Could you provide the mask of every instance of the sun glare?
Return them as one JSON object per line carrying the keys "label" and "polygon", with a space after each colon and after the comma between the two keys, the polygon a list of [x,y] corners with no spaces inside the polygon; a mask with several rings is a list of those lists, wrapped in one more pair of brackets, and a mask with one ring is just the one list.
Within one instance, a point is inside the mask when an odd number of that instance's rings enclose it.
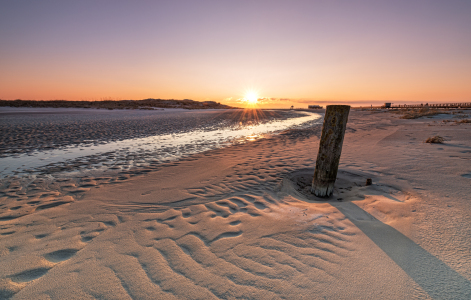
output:
{"label": "sun glare", "polygon": [[245,98],[248,104],[256,104],[258,100],[258,96],[255,92],[251,91],[246,93]]}

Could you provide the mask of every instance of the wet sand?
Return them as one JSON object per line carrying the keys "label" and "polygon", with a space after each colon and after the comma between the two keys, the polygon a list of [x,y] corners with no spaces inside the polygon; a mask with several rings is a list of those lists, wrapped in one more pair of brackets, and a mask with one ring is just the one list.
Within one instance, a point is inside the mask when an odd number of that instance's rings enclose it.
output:
{"label": "wet sand", "polygon": [[[0,298],[27,299],[316,299],[471,299],[471,209],[469,202],[471,179],[471,124],[441,122],[451,116],[442,115],[414,120],[403,120],[391,113],[353,110],[349,118],[335,193],[331,199],[316,199],[306,192],[317,156],[320,128],[292,130],[277,136],[202,153],[152,169],[142,169],[115,177],[88,177],[69,179],[17,179],[2,183],[0,209]],[[445,144],[426,144],[425,139],[436,134],[445,137]],[[365,186],[366,178],[372,178],[373,185]]]}
{"label": "wet sand", "polygon": [[2,108],[0,110],[6,117],[1,119],[0,124],[5,133],[2,137],[4,150],[0,156],[0,179],[13,175],[32,177],[38,175],[61,178],[92,176],[96,177],[121,174],[132,174],[138,169],[154,169],[162,164],[209,150],[260,139],[287,129],[320,126],[321,115],[310,112],[255,110],[216,110],[194,111],[171,109],[160,111],[116,111],[81,109],[34,109]]}
{"label": "wet sand", "polygon": [[166,134],[184,133],[199,128],[206,130],[258,123],[265,123],[275,119],[279,120],[297,117],[299,114],[291,111],[249,110],[236,109],[232,110],[193,110],[171,109],[141,110],[119,110],[63,108],[20,108],[0,107],[0,114],[0,157],[8,155],[32,152],[36,150],[46,150],[62,148],[71,145],[97,145],[101,143]]}

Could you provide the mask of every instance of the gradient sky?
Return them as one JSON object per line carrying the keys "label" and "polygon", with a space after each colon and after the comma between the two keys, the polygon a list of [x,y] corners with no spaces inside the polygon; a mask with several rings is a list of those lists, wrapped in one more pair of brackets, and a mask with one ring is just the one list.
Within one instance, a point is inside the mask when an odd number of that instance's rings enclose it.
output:
{"label": "gradient sky", "polygon": [[263,99],[261,107],[303,107],[309,104],[342,103],[365,105],[385,102],[402,103],[425,102],[471,102],[471,0],[428,1],[424,0],[368,1],[221,1],[99,1],[0,0],[0,99],[56,99],[81,100],[162,98],[175,99],[211,100],[237,106],[248,90],[253,90]]}

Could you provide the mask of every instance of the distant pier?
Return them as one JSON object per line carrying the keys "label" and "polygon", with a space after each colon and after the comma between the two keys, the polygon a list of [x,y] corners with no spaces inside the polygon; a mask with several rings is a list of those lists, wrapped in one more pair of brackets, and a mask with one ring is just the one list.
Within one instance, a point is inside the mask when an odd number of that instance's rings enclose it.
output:
{"label": "distant pier", "polygon": [[427,103],[423,104],[406,104],[392,105],[392,103],[384,103],[383,105],[379,106],[369,106],[371,107],[365,106],[359,108],[385,109],[419,109],[423,108],[444,109],[454,109],[471,108],[471,102],[467,102],[465,103],[447,103],[435,104],[437,103],[431,104]]}

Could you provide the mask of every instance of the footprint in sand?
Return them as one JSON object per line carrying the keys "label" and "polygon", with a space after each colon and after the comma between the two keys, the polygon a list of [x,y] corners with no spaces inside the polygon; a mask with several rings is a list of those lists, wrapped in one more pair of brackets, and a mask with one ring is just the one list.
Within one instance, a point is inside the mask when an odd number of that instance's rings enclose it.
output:
{"label": "footprint in sand", "polygon": [[38,206],[36,209],[37,210],[42,210],[51,208],[59,206],[65,204],[72,202],[70,201],[56,201],[58,202],[54,202]]}
{"label": "footprint in sand", "polygon": [[44,256],[48,261],[56,263],[59,262],[64,261],[69,259],[77,253],[79,251],[76,249],[61,249],[63,250],[59,250],[49,253],[45,254]]}
{"label": "footprint in sand", "polygon": [[8,215],[0,217],[0,221],[8,221],[16,219],[21,217],[27,214],[19,214],[17,215]]}
{"label": "footprint in sand", "polygon": [[0,235],[4,236],[13,234],[14,233],[16,232],[14,231],[10,231],[6,232],[0,233]]}
{"label": "footprint in sand", "polygon": [[80,232],[82,242],[88,242],[90,241],[101,234],[104,230],[105,232],[105,228],[99,228],[97,229],[92,230],[88,231],[84,231],[86,230]]}
{"label": "footprint in sand", "polygon": [[234,226],[238,225],[242,222],[239,220],[235,220],[237,221],[230,222],[229,225]]}
{"label": "footprint in sand", "polygon": [[23,282],[28,282],[39,278],[46,274],[50,269],[51,268],[41,267],[43,268],[39,268],[27,270],[13,275],[7,276],[14,282],[20,283]]}
{"label": "footprint in sand", "polygon": [[114,221],[104,221],[103,223],[107,226],[114,227],[116,226],[116,222]]}
{"label": "footprint in sand", "polygon": [[82,242],[88,242],[92,240],[92,239],[96,237],[97,236],[83,236],[81,239]]}
{"label": "footprint in sand", "polygon": [[50,234],[37,234],[39,235],[35,235],[36,240],[37,239],[41,239],[49,235]]}
{"label": "footprint in sand", "polygon": [[471,180],[471,173],[466,173],[468,174],[462,174],[461,176],[466,178],[470,178]]}

